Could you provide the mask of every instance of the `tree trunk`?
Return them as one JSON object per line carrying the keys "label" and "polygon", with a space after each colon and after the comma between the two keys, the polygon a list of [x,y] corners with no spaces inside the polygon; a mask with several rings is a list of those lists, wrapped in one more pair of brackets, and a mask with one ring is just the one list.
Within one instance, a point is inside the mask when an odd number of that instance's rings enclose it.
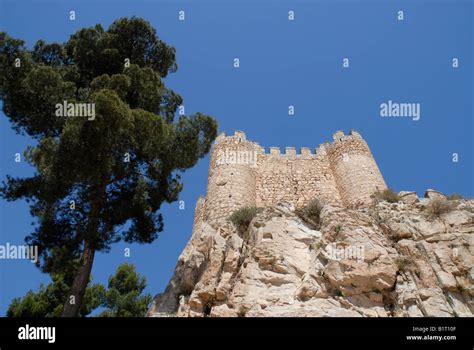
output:
{"label": "tree trunk", "polygon": [[86,290],[89,281],[95,254],[95,243],[98,231],[100,220],[100,214],[105,196],[105,190],[106,186],[102,185],[97,187],[95,191],[96,195],[92,203],[87,226],[86,235],[84,238],[84,248],[79,267],[65,303],[61,317],[77,317],[81,308]]}
{"label": "tree trunk", "polygon": [[64,306],[62,314],[62,317],[77,317],[82,304],[86,289],[89,281],[93,263],[95,253],[95,249],[86,241],[84,244],[84,250],[81,258],[81,262]]}

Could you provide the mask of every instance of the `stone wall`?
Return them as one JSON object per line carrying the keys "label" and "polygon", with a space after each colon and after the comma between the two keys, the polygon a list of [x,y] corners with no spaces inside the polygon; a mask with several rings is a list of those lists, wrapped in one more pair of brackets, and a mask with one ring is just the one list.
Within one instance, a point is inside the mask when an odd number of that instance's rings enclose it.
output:
{"label": "stone wall", "polygon": [[198,218],[211,222],[227,217],[237,209],[246,206],[256,206],[261,207],[272,206],[281,201],[293,203],[297,207],[301,207],[316,198],[324,202],[339,206],[362,205],[370,201],[370,196],[377,190],[382,190],[386,188],[384,180],[366,143],[358,133],[352,131],[348,136],[338,130],[333,136],[334,142],[320,145],[314,152],[308,148],[302,148],[298,154],[295,148],[287,147],[283,153],[279,148],[271,147],[268,152],[256,142],[248,141],[245,134],[237,130],[232,136],[220,134],[212,148],[206,197],[199,205]]}
{"label": "stone wall", "polygon": [[205,198],[201,196],[199,196],[195,206],[194,216],[193,225],[193,232],[194,234],[194,230],[198,227],[200,222],[204,221],[205,209]]}
{"label": "stone wall", "polygon": [[348,206],[367,203],[371,200],[370,196],[375,192],[379,190],[383,190],[387,187],[378,167],[367,144],[357,132],[353,131],[346,137],[340,130],[333,135],[334,142],[326,147],[330,164],[333,172],[339,193],[342,199],[343,205]]}
{"label": "stone wall", "polygon": [[302,149],[302,154],[296,154],[295,150],[287,148],[285,154],[279,155],[274,148],[274,154],[261,154],[258,158],[258,163],[256,197],[256,205],[259,207],[272,206],[282,201],[293,203],[297,207],[301,207],[305,205],[313,199],[317,198],[322,201],[341,205],[341,200],[329,162],[325,153],[318,150],[316,154],[312,154],[309,149]]}
{"label": "stone wall", "polygon": [[212,149],[210,163],[206,198],[205,213],[204,217],[208,221],[212,221],[228,216],[237,209],[246,206],[256,206],[256,161],[252,161],[251,157],[255,157],[259,146],[255,143],[247,141],[244,134],[240,132],[236,132],[233,136],[227,137],[221,134],[217,139]]}

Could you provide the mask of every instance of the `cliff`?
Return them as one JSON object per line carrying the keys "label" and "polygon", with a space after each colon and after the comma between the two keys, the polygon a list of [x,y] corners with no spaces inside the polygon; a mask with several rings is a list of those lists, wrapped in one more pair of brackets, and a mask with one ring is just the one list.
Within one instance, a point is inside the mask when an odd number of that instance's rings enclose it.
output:
{"label": "cliff", "polygon": [[402,192],[398,202],[392,203],[382,200],[375,204],[353,209],[330,203],[322,206],[318,226],[305,221],[291,203],[281,202],[261,210],[243,232],[224,218],[209,223],[205,220],[196,220],[192,237],[179,258],[174,274],[165,292],[156,297],[148,316],[369,316],[373,317],[410,316],[472,316],[474,309],[474,256],[473,251],[474,233],[474,200],[449,200],[449,209],[433,213],[433,201],[444,196],[434,191],[428,191],[425,198],[418,199],[414,193]]}

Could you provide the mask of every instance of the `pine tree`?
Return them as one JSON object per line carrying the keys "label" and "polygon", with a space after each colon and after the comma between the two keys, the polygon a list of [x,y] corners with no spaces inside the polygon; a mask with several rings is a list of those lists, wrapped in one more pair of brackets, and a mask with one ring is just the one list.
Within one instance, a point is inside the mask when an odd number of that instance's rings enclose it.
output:
{"label": "pine tree", "polygon": [[[86,289],[84,301],[79,312],[80,316],[88,316],[95,310],[100,307],[105,309],[96,316],[101,317],[144,317],[153,298],[148,294],[142,294],[146,286],[146,279],[138,274],[134,265],[126,263],[122,263],[117,269],[114,274],[109,277],[107,290],[102,284],[92,284],[91,280]],[[38,291],[35,292],[31,290],[23,297],[13,299],[7,311],[7,317],[28,317],[32,318],[51,317],[56,317],[61,316],[64,304],[67,298],[72,280],[64,275],[53,275],[52,282],[45,286],[41,285]]]}
{"label": "pine tree", "polygon": [[[113,243],[120,241],[151,243],[163,229],[163,219],[160,210],[162,203],[176,201],[182,188],[180,173],[191,167],[208,152],[216,134],[217,126],[214,118],[200,113],[175,119],[176,110],[183,102],[181,97],[164,85],[163,78],[176,70],[175,50],[159,39],[154,28],[146,20],[135,18],[116,19],[106,31],[100,25],[79,30],[65,43],[48,44],[40,40],[30,49],[25,48],[23,41],[11,37],[5,32],[0,33],[0,97],[3,102],[3,110],[17,132],[28,135],[36,140],[36,145],[25,150],[25,158],[36,170],[34,176],[26,178],[6,177],[0,193],[7,200],[25,199],[30,203],[31,213],[36,220],[36,230],[26,237],[27,244],[38,246],[40,251],[39,267],[46,273],[64,274],[72,269],[71,264],[80,260],[62,315],[67,317],[79,315],[96,251],[107,252]],[[58,104],[69,103],[85,103],[95,107],[95,118],[57,116]]]}
{"label": "pine tree", "polygon": [[[38,318],[47,317],[60,317],[70,289],[70,284],[64,275],[52,275],[52,282],[47,285],[40,285],[39,290],[35,292],[30,289],[24,297],[14,298],[8,308],[6,315],[8,317]],[[84,301],[79,311],[80,316],[87,316],[94,310],[103,304],[106,292],[105,288],[100,284],[89,284],[85,291]]]}
{"label": "pine tree", "polygon": [[118,267],[114,275],[109,277],[108,288],[104,296],[102,306],[107,308],[97,316],[102,317],[144,317],[152,300],[151,294],[141,295],[146,286],[146,279],[137,273],[134,265],[125,263]]}

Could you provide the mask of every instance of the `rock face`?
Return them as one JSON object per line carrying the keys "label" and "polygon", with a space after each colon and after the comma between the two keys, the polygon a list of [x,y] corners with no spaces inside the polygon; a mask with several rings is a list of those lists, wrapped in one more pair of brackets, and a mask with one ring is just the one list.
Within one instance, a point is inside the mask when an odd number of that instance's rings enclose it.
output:
{"label": "rock face", "polygon": [[428,208],[433,198],[418,199],[412,192],[403,192],[399,203],[380,202],[367,208],[349,209],[332,205],[323,206],[318,227],[313,226],[299,216],[292,204],[282,203],[263,209],[254,217],[247,230],[239,231],[229,222],[224,219],[211,225],[204,220],[194,228],[192,237],[179,258],[174,274],[165,292],[156,296],[148,316],[346,316],[353,317],[472,316],[474,311],[474,256],[473,252],[474,234],[474,201],[462,200],[451,201],[451,210],[437,216],[430,214]]}

